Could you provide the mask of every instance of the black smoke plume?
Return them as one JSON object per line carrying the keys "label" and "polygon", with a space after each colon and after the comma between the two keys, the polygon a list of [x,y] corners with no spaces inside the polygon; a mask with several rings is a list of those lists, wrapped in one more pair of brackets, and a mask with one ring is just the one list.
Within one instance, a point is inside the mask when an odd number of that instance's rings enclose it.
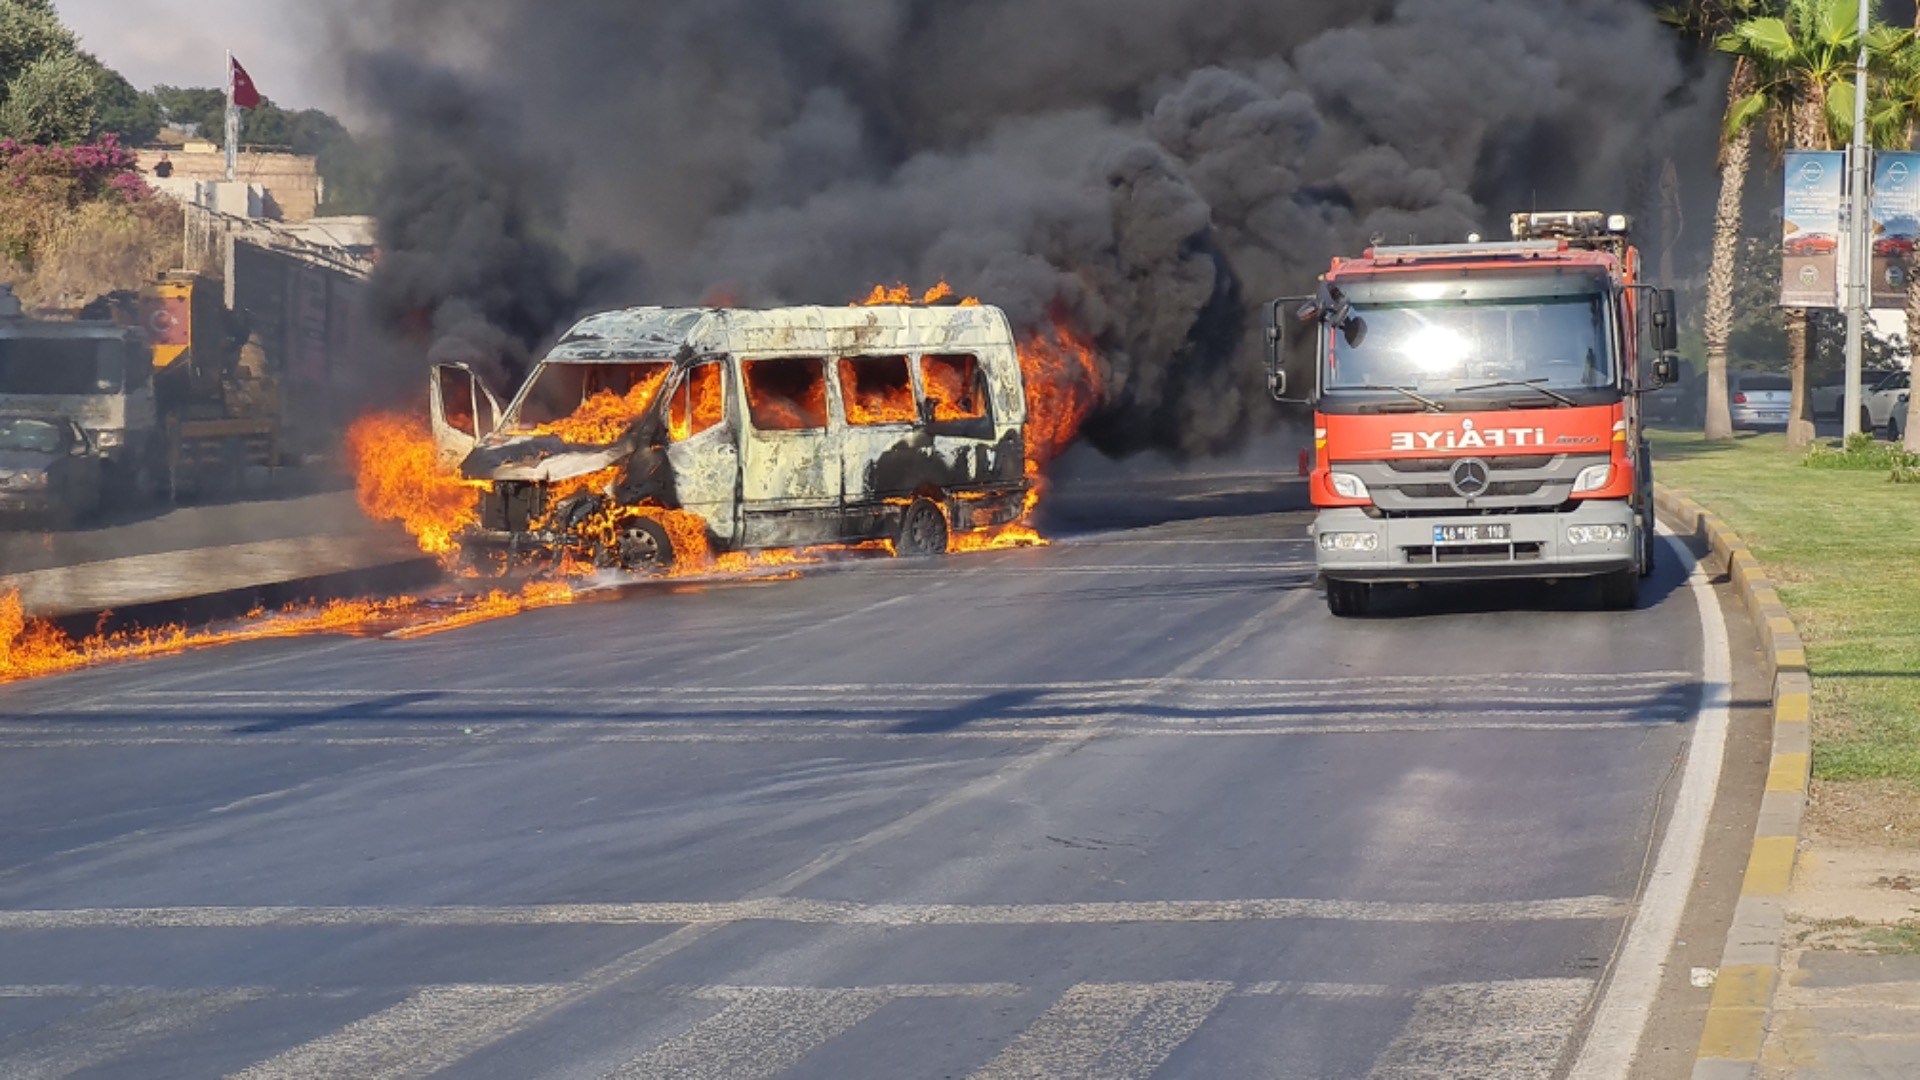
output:
{"label": "black smoke plume", "polygon": [[1640,210],[1654,173],[1681,137],[1711,143],[1712,116],[1686,89],[1676,42],[1640,0],[578,0],[368,0],[349,25],[352,83],[392,135],[397,159],[379,212],[386,258],[376,282],[377,312],[392,331],[439,354],[482,358],[510,382],[534,350],[581,310],[620,303],[845,303],[876,283],[948,281],[1034,327],[1061,316],[1101,347],[1104,401],[1086,436],[1112,455],[1154,449],[1179,457],[1228,451],[1275,414],[1263,391],[1253,312],[1264,299],[1309,287],[1332,253],[1356,253],[1372,237],[1436,241],[1503,232],[1506,212],[1529,207]]}

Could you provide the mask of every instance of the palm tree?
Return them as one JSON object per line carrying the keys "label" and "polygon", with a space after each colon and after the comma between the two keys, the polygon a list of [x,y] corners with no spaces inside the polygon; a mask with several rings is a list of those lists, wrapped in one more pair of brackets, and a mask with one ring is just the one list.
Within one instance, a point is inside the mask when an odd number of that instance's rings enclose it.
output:
{"label": "palm tree", "polygon": [[[1742,202],[1751,161],[1754,122],[1765,114],[1765,101],[1751,101],[1757,81],[1754,61],[1736,54],[1728,87],[1718,162],[1720,187],[1717,203],[1704,318],[1707,375],[1704,405],[1704,434],[1708,440],[1732,439],[1727,376],[1727,348],[1733,325],[1734,267],[1742,219]],[[1696,0],[1683,6],[1666,8],[1659,13],[1662,20],[1687,35],[1714,42],[1745,22],[1777,11],[1779,4],[1773,0]]]}
{"label": "palm tree", "polygon": [[[1920,12],[1916,12],[1916,29],[1888,54],[1877,96],[1869,116],[1869,125],[1876,146],[1891,146],[1913,149],[1920,127]],[[1912,358],[1920,348],[1920,253],[1909,255],[1905,310],[1910,368],[1914,366]],[[1915,431],[1915,422],[1920,419],[1920,393],[1910,393],[1904,432],[1904,449],[1920,454],[1920,431]]]}
{"label": "palm tree", "polygon": [[[1788,140],[1794,149],[1824,150],[1845,144],[1851,135],[1855,94],[1853,84],[1857,64],[1859,0],[1788,0],[1782,14],[1743,18],[1717,40],[1720,49],[1754,64],[1755,88],[1728,113],[1753,120],[1765,114],[1778,129],[1783,126]],[[1806,309],[1789,309],[1786,314],[1792,397],[1789,447],[1804,450],[1814,438],[1806,385],[1808,318]],[[1869,50],[1881,56],[1894,42],[1883,24],[1869,37]]]}

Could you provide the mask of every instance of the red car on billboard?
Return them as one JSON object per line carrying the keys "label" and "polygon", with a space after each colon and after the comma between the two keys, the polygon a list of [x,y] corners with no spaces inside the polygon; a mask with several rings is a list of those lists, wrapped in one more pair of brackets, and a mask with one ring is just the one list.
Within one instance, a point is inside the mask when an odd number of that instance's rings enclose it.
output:
{"label": "red car on billboard", "polygon": [[1827,234],[1812,233],[1793,237],[1786,240],[1784,246],[1785,253],[1790,256],[1817,256],[1833,254],[1837,251],[1838,242],[1836,237]]}
{"label": "red car on billboard", "polygon": [[1916,245],[1916,238],[1912,236],[1890,235],[1878,238],[1874,244],[1873,251],[1876,256],[1899,257],[1903,258],[1913,255]]}

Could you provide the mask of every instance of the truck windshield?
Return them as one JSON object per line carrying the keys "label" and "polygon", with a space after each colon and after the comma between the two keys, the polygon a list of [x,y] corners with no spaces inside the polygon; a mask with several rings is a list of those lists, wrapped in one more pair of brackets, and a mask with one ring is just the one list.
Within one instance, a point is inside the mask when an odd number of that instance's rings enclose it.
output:
{"label": "truck windshield", "polygon": [[1358,305],[1354,309],[1367,328],[1361,344],[1349,345],[1337,331],[1327,336],[1327,388],[1336,390],[1380,386],[1404,387],[1423,392],[1443,392],[1480,388],[1493,384],[1526,384],[1549,389],[1590,389],[1610,386],[1612,379],[1606,305],[1602,296],[1591,294],[1475,301]]}
{"label": "truck windshield", "polygon": [[79,396],[120,393],[126,376],[125,347],[119,339],[59,337],[51,338],[0,338],[0,394]]}

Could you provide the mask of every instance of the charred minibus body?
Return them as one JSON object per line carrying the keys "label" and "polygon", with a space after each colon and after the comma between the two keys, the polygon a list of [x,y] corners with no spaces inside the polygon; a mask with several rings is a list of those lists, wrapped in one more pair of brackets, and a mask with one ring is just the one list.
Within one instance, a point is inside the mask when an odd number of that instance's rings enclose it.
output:
{"label": "charred minibus body", "polygon": [[944,552],[950,533],[992,528],[1018,519],[1025,503],[1024,392],[1015,344],[1005,314],[991,306],[768,309],[764,310],[637,308],[591,316],[574,327],[543,358],[510,403],[502,408],[469,369],[443,364],[432,373],[431,411],[436,443],[468,480],[484,482],[479,527],[463,538],[463,546],[522,557],[591,549],[598,562],[633,569],[671,564],[676,541],[653,513],[630,513],[615,538],[585,536],[579,528],[611,507],[696,515],[711,551],[726,551],[891,540],[902,555]]}

